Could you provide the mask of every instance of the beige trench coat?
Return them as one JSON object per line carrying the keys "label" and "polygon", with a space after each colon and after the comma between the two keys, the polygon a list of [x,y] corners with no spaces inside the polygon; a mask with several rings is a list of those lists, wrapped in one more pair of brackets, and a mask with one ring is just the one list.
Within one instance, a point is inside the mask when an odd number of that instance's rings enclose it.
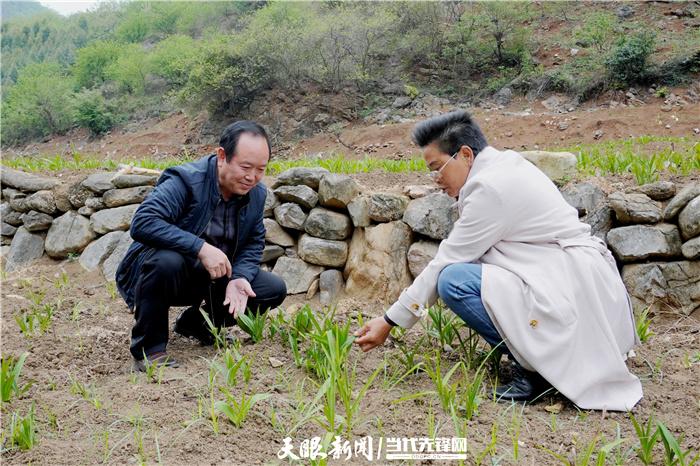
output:
{"label": "beige trench coat", "polygon": [[409,328],[417,322],[437,299],[437,280],[442,269],[453,263],[482,263],[482,302],[509,349],[520,364],[539,373],[564,395],[583,409],[629,410],[642,398],[642,390],[640,380],[630,373],[625,363],[625,354],[638,342],[629,298],[610,252],[599,239],[591,236],[589,226],[579,221],[577,211],[566,203],[556,187],[542,172],[515,151],[501,151],[488,146],[476,158],[467,180],[460,191],[458,203],[460,215],[447,239],[442,241],[436,256],[387,312],[388,317],[402,327]]}

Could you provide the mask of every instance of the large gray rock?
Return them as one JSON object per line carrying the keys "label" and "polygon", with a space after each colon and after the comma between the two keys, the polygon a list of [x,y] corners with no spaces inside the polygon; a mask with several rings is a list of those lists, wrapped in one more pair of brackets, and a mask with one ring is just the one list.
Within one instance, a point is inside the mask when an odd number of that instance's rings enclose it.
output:
{"label": "large gray rock", "polygon": [[645,194],[655,201],[663,201],[672,198],[676,192],[676,187],[675,183],[668,181],[657,181],[659,182],[650,183],[629,189],[628,192],[637,192]]}
{"label": "large gray rock", "polygon": [[576,175],[577,171],[576,167],[577,163],[577,159],[575,155],[569,152],[526,151],[520,153],[521,155],[536,166],[543,172],[556,184],[561,186]]}
{"label": "large gray rock", "polygon": [[96,212],[90,217],[91,224],[94,231],[99,234],[104,234],[112,231],[123,230],[127,230],[130,226],[133,216],[139,205],[135,204],[103,210]]}
{"label": "large gray rock", "polygon": [[264,217],[269,218],[274,216],[274,210],[280,203],[273,191],[269,188],[267,188],[267,195],[265,200],[264,209],[264,214],[263,212]]}
{"label": "large gray rock", "polygon": [[278,176],[276,181],[272,186],[273,189],[284,185],[305,185],[315,190],[318,190],[321,178],[330,172],[324,168],[316,167],[312,168],[302,167],[296,167],[285,171]]}
{"label": "large gray rock", "polygon": [[85,200],[95,195],[90,189],[83,186],[82,181],[71,186],[68,191],[68,199],[72,206],[76,209],[85,206]]}
{"label": "large gray rock", "polygon": [[307,186],[303,185],[296,186],[281,186],[275,189],[274,193],[281,202],[292,202],[298,204],[303,207],[309,209],[313,208],[318,203],[318,194],[314,190]]}
{"label": "large gray rock", "polygon": [[343,241],[329,240],[314,237],[304,233],[299,240],[297,251],[300,258],[309,263],[323,266],[336,267],[340,267],[344,266],[348,256],[348,244]]}
{"label": "large gray rock", "polygon": [[26,198],[26,205],[30,210],[34,210],[48,214],[54,214],[56,211],[56,204],[54,195],[52,191],[44,190],[43,191],[39,191],[31,195]]}
{"label": "large gray rock", "polygon": [[128,249],[133,242],[133,240],[128,232],[125,232],[120,238],[113,251],[102,264],[102,272],[105,279],[111,281],[115,280],[116,272],[119,265],[125,256]]}
{"label": "large gray rock", "polygon": [[7,258],[5,269],[8,273],[23,267],[42,256],[44,252],[44,236],[31,233],[21,226],[14,235]]}
{"label": "large gray rock", "polygon": [[90,197],[85,200],[85,205],[83,206],[94,211],[105,209],[108,206],[106,206],[102,197]]}
{"label": "large gray rock", "polygon": [[439,247],[439,243],[430,241],[419,241],[412,244],[409,249],[407,255],[409,270],[414,278],[418,276],[428,264],[436,255]]}
{"label": "large gray rock", "polygon": [[10,205],[13,210],[17,212],[23,213],[27,212],[32,209],[27,205],[27,197],[16,197],[10,201]]}
{"label": "large gray rock", "polygon": [[22,215],[22,220],[25,227],[28,231],[34,232],[41,231],[45,231],[49,229],[53,222],[53,217],[47,214],[35,211],[31,211]]}
{"label": "large gray rock", "polygon": [[435,193],[413,200],[409,203],[403,216],[403,221],[409,225],[413,231],[430,237],[436,239],[445,239],[449,234],[455,222],[459,216],[458,208],[453,198],[441,193]]}
{"label": "large gray rock", "polygon": [[613,212],[608,203],[606,194],[597,186],[593,184],[585,182],[568,185],[562,192],[564,199],[578,211],[580,220],[591,226],[591,233],[595,236],[605,241],[608,233],[612,227],[612,220]]}
{"label": "large gray rock", "polygon": [[662,210],[660,202],[654,201],[645,194],[639,193],[635,193],[625,194],[621,192],[615,192],[609,196],[609,202],[619,222],[623,224],[646,223],[656,223],[662,220]]}
{"label": "large gray rock", "polygon": [[0,167],[0,180],[3,186],[8,186],[26,192],[33,192],[43,190],[49,190],[58,185],[58,181],[54,179],[42,177],[5,167]]}
{"label": "large gray rock", "polygon": [[343,288],[344,282],[342,274],[339,270],[333,269],[329,269],[321,273],[319,282],[320,294],[320,304],[323,306],[329,306],[336,302]]}
{"label": "large gray rock", "polygon": [[21,226],[23,222],[22,217],[22,213],[13,210],[8,202],[3,202],[0,206],[0,217],[2,221],[13,226]]}
{"label": "large gray rock", "polygon": [[619,259],[624,262],[639,261],[650,258],[660,258],[669,259],[681,257],[681,241],[678,229],[674,224],[660,224],[653,226],[638,225],[615,228],[610,231],[607,238],[609,246]]}
{"label": "large gray rock", "polygon": [[683,243],[681,248],[683,256],[687,259],[691,260],[695,260],[700,259],[700,235]]}
{"label": "large gray rock", "polygon": [[115,231],[109,233],[90,243],[82,253],[79,259],[80,266],[89,271],[97,270],[104,260],[113,252],[123,235],[127,235],[129,234],[121,231]]}
{"label": "large gray rock", "polygon": [[60,184],[52,189],[52,191],[55,203],[56,209],[58,212],[63,213],[73,209],[72,205],[69,198],[69,193],[70,187],[66,184]]}
{"label": "large gray rock", "polygon": [[45,249],[47,254],[53,258],[67,258],[69,254],[81,252],[96,236],[92,228],[89,220],[76,212],[70,211],[55,219],[54,220],[48,232],[45,243]]}
{"label": "large gray rock", "polygon": [[115,188],[111,180],[115,177],[115,173],[101,173],[95,173],[90,175],[82,182],[82,186],[92,191],[93,193],[100,194],[104,193],[104,192]]}
{"label": "large gray rock", "polygon": [[1,221],[0,226],[0,234],[3,236],[12,236],[16,233],[17,229],[17,227],[11,225]]}
{"label": "large gray rock", "polygon": [[348,211],[355,227],[365,227],[370,225],[371,221],[369,214],[369,198],[366,196],[356,196],[347,206]]}
{"label": "large gray rock", "polygon": [[9,202],[16,198],[23,198],[27,196],[27,194],[21,191],[11,188],[5,188],[3,189],[2,190],[2,195],[3,199]]}
{"label": "large gray rock", "polygon": [[284,247],[294,246],[295,242],[291,235],[284,230],[276,221],[268,218],[264,218],[263,221],[266,231],[265,240],[271,243]]}
{"label": "large gray rock", "polygon": [[644,308],[651,306],[653,311],[661,310],[678,312],[683,315],[689,315],[700,307],[700,261],[680,261],[676,262],[660,262],[641,264],[624,265],[622,272],[623,280],[636,308]]}
{"label": "large gray rock", "polygon": [[405,196],[389,193],[375,193],[369,196],[369,215],[370,219],[379,222],[389,222],[401,219],[409,202],[409,198]]}
{"label": "large gray rock", "polygon": [[284,203],[274,209],[274,213],[277,223],[284,227],[301,231],[308,215],[302,210],[300,206],[294,203]]}
{"label": "large gray rock", "polygon": [[663,214],[664,216],[664,220],[669,221],[675,218],[686,205],[693,199],[700,195],[700,183],[693,183],[686,186],[676,194],[666,207]]}
{"label": "large gray rock", "polygon": [[700,235],[700,195],[689,202],[680,213],[678,219],[678,223],[682,237],[686,240]]}
{"label": "large gray rock", "polygon": [[132,204],[138,204],[144,201],[147,195],[152,191],[153,187],[149,186],[138,186],[128,188],[107,190],[103,195],[102,199],[106,207],[117,207]]}
{"label": "large gray rock", "polygon": [[263,263],[271,261],[280,257],[284,255],[284,250],[281,246],[275,245],[270,245],[266,244],[263,250],[261,262]]}
{"label": "large gray rock", "polygon": [[320,238],[334,240],[343,240],[349,237],[352,232],[352,223],[350,218],[343,214],[320,207],[311,210],[305,222],[304,227],[305,231],[311,235]]}
{"label": "large gray rock", "polygon": [[346,292],[351,295],[362,299],[377,300],[385,304],[395,301],[398,297],[401,291],[412,282],[406,257],[408,249],[412,240],[412,232],[409,226],[400,220],[376,225],[365,228],[358,228],[354,230],[348,257],[344,271],[344,276],[346,280]]}
{"label": "large gray rock", "polygon": [[306,293],[313,282],[317,279],[324,269],[319,266],[308,264],[302,260],[297,258],[281,257],[277,260],[272,272],[279,276],[284,280],[287,287],[287,293],[291,294]]}
{"label": "large gray rock", "polygon": [[345,209],[350,202],[360,193],[360,188],[356,181],[347,175],[337,174],[327,174],[320,180],[319,189],[319,203],[323,206],[341,209]]}
{"label": "large gray rock", "polygon": [[127,188],[143,186],[155,186],[156,183],[159,177],[158,175],[149,175],[127,174],[117,174],[111,181],[113,185],[117,188]]}

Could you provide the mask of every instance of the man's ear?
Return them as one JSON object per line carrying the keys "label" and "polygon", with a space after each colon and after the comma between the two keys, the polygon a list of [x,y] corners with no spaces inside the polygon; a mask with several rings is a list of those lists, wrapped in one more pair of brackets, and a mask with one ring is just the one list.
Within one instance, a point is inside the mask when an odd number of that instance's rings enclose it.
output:
{"label": "man's ear", "polygon": [[223,147],[219,147],[216,149],[217,159],[220,161],[225,161],[226,157],[225,151]]}
{"label": "man's ear", "polygon": [[473,151],[472,151],[471,147],[470,147],[466,145],[462,145],[460,149],[460,153],[467,161],[471,163],[473,161],[474,155]]}

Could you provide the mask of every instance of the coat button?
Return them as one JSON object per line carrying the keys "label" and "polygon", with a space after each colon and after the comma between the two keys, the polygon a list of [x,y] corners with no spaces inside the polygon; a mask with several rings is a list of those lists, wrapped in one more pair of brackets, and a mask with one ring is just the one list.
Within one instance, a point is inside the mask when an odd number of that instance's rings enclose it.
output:
{"label": "coat button", "polygon": [[534,328],[538,325],[538,321],[534,319],[532,320],[530,320],[529,325],[533,328]]}

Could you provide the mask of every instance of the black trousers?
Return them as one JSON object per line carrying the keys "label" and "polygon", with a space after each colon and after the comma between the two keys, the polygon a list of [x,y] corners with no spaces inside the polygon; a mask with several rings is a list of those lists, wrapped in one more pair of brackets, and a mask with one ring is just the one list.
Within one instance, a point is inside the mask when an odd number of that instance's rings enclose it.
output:
{"label": "black trousers", "polygon": [[[226,276],[212,281],[209,274],[197,259],[185,256],[172,250],[158,250],[145,260],[136,286],[134,315],[136,321],[132,331],[130,351],[136,360],[143,359],[143,355],[161,351],[165,351],[168,339],[168,311],[171,306],[193,306],[182,314],[179,324],[185,328],[198,329],[207,328],[206,323],[199,310],[200,303],[205,302],[205,310],[214,324],[219,327],[235,325],[235,320],[228,310],[228,305],[224,306],[225,292],[229,280]],[[262,313],[281,304],[286,296],[286,284],[279,276],[260,269],[251,286],[257,297],[248,299],[246,312]]]}

